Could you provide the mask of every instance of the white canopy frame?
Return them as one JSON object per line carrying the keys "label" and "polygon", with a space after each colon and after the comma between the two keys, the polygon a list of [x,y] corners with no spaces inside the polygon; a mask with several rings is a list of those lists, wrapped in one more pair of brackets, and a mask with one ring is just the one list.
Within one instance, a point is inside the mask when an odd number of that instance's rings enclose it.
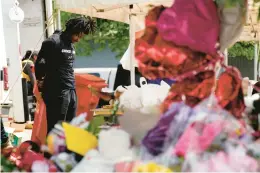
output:
{"label": "white canopy frame", "polygon": [[[59,10],[74,13],[80,14],[87,15],[94,17],[128,23],[130,27],[130,40],[129,55],[130,53],[129,63],[131,74],[131,84],[134,85],[135,83],[135,60],[134,56],[135,38],[135,32],[144,29],[144,19],[149,10],[153,6],[161,5],[168,6],[172,6],[173,0],[56,0],[56,4]],[[247,24],[244,28],[244,30],[240,37],[238,41],[259,41],[259,36],[258,32],[260,28],[257,19],[258,10],[259,4],[253,4],[253,0],[248,0],[248,15]],[[256,81],[257,74],[259,49],[255,45],[254,69],[254,78]],[[226,59],[226,63],[229,61]]]}
{"label": "white canopy frame", "polygon": [[101,18],[111,20],[127,23],[129,24],[130,48],[129,46],[130,53],[130,57],[129,62],[131,78],[131,85],[135,85],[135,59],[134,55],[135,41],[135,32],[144,29],[144,20],[146,15],[151,8],[158,5],[171,6],[174,0],[55,0],[59,10],[74,13],[86,15],[93,17]]}
{"label": "white canopy frame", "polygon": [[130,38],[130,73],[131,81],[131,85],[135,85],[135,64],[134,66],[135,53],[134,55],[135,49],[134,51],[135,47],[135,24],[133,19],[133,15],[131,13],[129,16],[130,24],[130,28],[129,32]]}

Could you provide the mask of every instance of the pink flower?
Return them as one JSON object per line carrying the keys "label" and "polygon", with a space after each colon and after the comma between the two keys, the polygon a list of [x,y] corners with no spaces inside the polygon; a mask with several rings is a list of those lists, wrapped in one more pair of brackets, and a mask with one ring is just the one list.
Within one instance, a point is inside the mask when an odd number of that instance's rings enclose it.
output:
{"label": "pink flower", "polygon": [[[219,135],[223,128],[226,122],[222,121],[216,121],[211,123],[205,124],[197,122],[191,124],[186,130],[177,143],[174,150],[175,154],[182,156],[186,156],[187,152],[192,151],[196,153],[199,153],[204,151],[210,146],[217,135]],[[201,130],[201,135],[200,133],[198,130]]]}

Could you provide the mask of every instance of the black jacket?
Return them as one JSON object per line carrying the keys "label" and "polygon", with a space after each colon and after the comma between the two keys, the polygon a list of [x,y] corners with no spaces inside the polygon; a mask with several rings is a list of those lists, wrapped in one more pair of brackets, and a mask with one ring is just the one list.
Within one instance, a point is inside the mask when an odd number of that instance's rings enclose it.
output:
{"label": "black jacket", "polygon": [[43,92],[46,91],[60,91],[66,89],[75,89],[75,80],[73,67],[75,58],[75,50],[71,41],[70,37],[66,35],[66,33],[58,31],[55,31],[53,35],[44,41],[38,55],[35,65],[35,72],[37,80],[44,80],[43,88]]}

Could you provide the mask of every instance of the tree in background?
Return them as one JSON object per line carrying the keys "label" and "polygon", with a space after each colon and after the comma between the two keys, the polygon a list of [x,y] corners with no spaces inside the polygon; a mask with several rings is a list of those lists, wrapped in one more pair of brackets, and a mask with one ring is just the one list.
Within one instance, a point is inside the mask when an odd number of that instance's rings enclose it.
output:
{"label": "tree in background", "polygon": [[228,56],[231,57],[243,57],[248,59],[249,60],[253,60],[254,58],[254,46],[255,42],[253,41],[249,41],[251,42],[238,42],[232,46],[232,47],[228,49]]}
{"label": "tree in background", "polygon": [[[97,23],[97,31],[92,35],[88,35],[83,38],[80,42],[75,45],[76,49],[77,55],[84,56],[90,56],[97,46],[100,52],[106,48],[109,48],[112,52],[116,53],[116,58],[121,58],[124,53],[127,49],[129,45],[129,25],[121,22],[112,21],[104,19],[97,19],[99,18],[95,19]],[[69,13],[65,12],[61,12],[61,23],[63,28],[64,28],[66,21],[70,19],[70,18],[82,16],[78,14]]]}
{"label": "tree in background", "polygon": [[[96,19],[97,25],[97,30],[94,35],[89,35],[83,38],[83,40],[76,44],[77,55],[83,56],[87,56],[91,55],[94,50],[98,47],[98,50],[101,51],[108,47],[112,52],[116,53],[116,58],[121,58],[124,53],[129,45],[129,25],[124,23],[103,19]],[[244,57],[250,60],[254,59],[254,42],[238,42],[228,49],[228,53],[229,57]],[[61,12],[61,23],[63,28],[67,20],[74,17],[78,17],[81,15],[77,14],[64,12]]]}

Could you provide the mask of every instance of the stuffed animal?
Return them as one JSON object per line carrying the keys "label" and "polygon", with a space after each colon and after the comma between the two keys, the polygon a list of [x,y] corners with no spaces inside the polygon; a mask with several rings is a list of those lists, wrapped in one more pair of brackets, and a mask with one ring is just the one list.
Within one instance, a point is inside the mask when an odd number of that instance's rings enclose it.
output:
{"label": "stuffed animal", "polygon": [[160,85],[154,84],[147,84],[147,83],[146,79],[142,77],[141,79],[140,77],[140,83],[141,89],[136,86],[129,86],[125,89],[119,88],[118,87],[118,92],[120,90],[122,94],[121,95],[119,101],[120,99],[120,107],[130,110],[138,110],[143,113],[146,114],[159,113],[159,109],[160,105],[164,100],[166,98],[169,91],[170,87],[168,84],[163,81],[162,80]]}

